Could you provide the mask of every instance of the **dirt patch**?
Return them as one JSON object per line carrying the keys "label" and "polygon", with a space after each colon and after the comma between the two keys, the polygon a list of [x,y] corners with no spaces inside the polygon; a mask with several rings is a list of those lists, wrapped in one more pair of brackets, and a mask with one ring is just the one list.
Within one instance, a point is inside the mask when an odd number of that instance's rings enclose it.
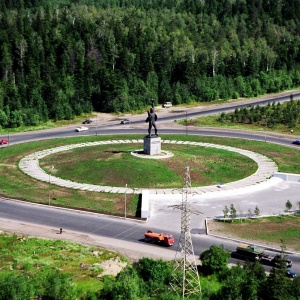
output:
{"label": "dirt patch", "polygon": [[127,263],[126,262],[122,262],[119,257],[115,257],[117,258],[112,258],[109,260],[105,261],[100,264],[100,267],[103,268],[103,272],[101,273],[101,277],[105,275],[110,275],[115,276],[122,271],[123,268],[126,267]]}

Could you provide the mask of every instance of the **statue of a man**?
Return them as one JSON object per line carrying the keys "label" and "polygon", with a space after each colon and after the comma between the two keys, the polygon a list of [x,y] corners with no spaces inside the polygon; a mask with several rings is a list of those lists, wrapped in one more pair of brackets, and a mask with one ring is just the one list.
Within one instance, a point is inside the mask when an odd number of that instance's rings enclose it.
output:
{"label": "statue of a man", "polygon": [[152,106],[148,112],[148,116],[146,120],[149,124],[148,131],[149,136],[151,136],[151,130],[153,126],[155,130],[155,134],[157,137],[157,130],[156,123],[155,123],[157,120],[157,116],[154,111],[154,101],[152,98]]}

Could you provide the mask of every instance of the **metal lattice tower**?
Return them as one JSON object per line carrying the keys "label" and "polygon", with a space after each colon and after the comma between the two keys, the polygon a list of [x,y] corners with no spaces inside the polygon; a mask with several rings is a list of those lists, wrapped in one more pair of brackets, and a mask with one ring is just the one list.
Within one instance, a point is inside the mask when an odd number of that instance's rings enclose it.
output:
{"label": "metal lattice tower", "polygon": [[189,201],[192,193],[190,176],[189,167],[186,168],[184,183],[182,190],[182,204],[173,206],[175,208],[181,209],[181,233],[178,246],[175,257],[175,264],[174,269],[172,275],[171,287],[178,295],[182,294],[182,298],[189,297],[190,295],[201,294],[201,289],[200,280],[195,259],[190,230],[190,217],[192,212],[198,214],[201,212],[192,211],[190,205]]}

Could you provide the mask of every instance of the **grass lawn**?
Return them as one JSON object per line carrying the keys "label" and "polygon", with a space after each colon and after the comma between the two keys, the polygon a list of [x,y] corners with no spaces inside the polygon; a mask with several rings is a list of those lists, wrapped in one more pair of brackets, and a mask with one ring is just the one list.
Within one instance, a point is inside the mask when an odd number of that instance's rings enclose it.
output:
{"label": "grass lawn", "polygon": [[103,285],[102,281],[98,277],[106,274],[105,267],[101,264],[105,262],[111,266],[110,271],[120,271],[118,265],[126,265],[127,261],[125,258],[114,252],[111,252],[101,248],[81,245],[66,241],[58,240],[48,240],[33,238],[22,237],[15,235],[9,235],[2,233],[0,236],[0,282],[6,275],[14,273],[21,274],[38,282],[51,270],[59,270],[68,275],[72,278],[75,285],[80,289],[83,294],[89,291],[97,291],[101,289]]}
{"label": "grass lawn", "polygon": [[[236,153],[220,149],[208,148],[190,145],[175,145],[163,144],[163,149],[172,152],[175,156],[165,159],[156,160],[154,159],[143,159],[133,156],[130,152],[140,148],[141,144],[115,144],[113,145],[104,145],[91,147],[77,148],[45,157],[41,160],[40,165],[46,171],[50,172],[63,179],[69,179],[73,181],[102,185],[119,186],[124,187],[127,183],[129,187],[138,188],[181,188],[184,176],[185,166],[190,166],[191,180],[194,186],[212,185],[221,182],[225,183],[237,180],[252,175],[257,169],[257,165],[249,158]],[[52,171],[51,166],[55,166]]]}
{"label": "grass lawn", "polygon": [[210,221],[209,224],[210,232],[213,234],[244,240],[250,243],[255,243],[277,248],[281,250],[282,242],[285,245],[287,250],[300,252],[300,213],[292,215],[276,216],[266,218],[248,219],[244,220],[241,222],[237,220],[232,222]]}

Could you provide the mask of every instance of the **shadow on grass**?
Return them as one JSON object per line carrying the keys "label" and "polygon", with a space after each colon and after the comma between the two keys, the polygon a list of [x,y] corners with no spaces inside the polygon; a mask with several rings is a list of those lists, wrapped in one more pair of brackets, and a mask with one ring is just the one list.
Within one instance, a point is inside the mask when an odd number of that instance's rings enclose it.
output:
{"label": "shadow on grass", "polygon": [[107,151],[103,151],[103,152],[115,154],[122,153],[131,153],[132,151],[131,150],[127,150],[117,151],[118,150],[109,151],[105,150]]}

